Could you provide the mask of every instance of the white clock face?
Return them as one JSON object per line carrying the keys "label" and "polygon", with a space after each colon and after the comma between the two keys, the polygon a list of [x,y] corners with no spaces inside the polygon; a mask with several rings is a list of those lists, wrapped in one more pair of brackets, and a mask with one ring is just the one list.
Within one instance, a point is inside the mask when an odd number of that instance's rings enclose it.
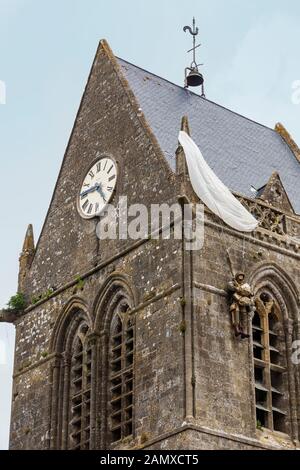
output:
{"label": "white clock face", "polygon": [[117,168],[115,163],[110,157],[102,157],[90,168],[86,175],[82,184],[78,198],[78,209],[81,216],[85,218],[90,218],[98,216],[112,197],[117,181]]}

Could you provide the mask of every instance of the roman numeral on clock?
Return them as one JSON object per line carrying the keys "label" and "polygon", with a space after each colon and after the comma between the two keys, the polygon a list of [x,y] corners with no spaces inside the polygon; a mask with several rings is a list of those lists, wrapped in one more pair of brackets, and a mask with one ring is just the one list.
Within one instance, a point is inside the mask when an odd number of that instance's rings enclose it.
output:
{"label": "roman numeral on clock", "polygon": [[99,209],[99,203],[96,203],[95,206],[95,211],[94,211],[96,215],[98,213]]}
{"label": "roman numeral on clock", "polygon": [[93,206],[93,204],[90,204],[88,210],[88,214],[91,214]]}
{"label": "roman numeral on clock", "polygon": [[107,172],[107,174],[109,174],[114,166],[115,165],[111,165],[111,166]]}
{"label": "roman numeral on clock", "polygon": [[116,175],[112,175],[109,179],[109,181],[111,181],[116,178]]}
{"label": "roman numeral on clock", "polygon": [[82,208],[83,211],[86,211],[84,210],[88,207],[89,203],[89,200],[86,200],[83,205]]}
{"label": "roman numeral on clock", "polygon": [[113,189],[113,187],[108,186],[107,188],[108,189],[106,190],[111,192]]}
{"label": "roman numeral on clock", "polygon": [[97,172],[99,173],[101,170],[101,161],[97,163]]}
{"label": "roman numeral on clock", "polygon": [[92,178],[94,178],[94,174],[92,170],[89,172],[89,176]]}

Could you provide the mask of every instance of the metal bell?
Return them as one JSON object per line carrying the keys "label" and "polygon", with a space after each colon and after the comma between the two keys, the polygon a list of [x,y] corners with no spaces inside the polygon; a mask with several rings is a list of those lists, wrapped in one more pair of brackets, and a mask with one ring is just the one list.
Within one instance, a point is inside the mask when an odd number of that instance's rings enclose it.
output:
{"label": "metal bell", "polygon": [[192,68],[186,79],[186,85],[189,87],[195,87],[200,86],[204,83],[204,79],[202,74],[197,70],[199,69],[194,68],[193,70]]}

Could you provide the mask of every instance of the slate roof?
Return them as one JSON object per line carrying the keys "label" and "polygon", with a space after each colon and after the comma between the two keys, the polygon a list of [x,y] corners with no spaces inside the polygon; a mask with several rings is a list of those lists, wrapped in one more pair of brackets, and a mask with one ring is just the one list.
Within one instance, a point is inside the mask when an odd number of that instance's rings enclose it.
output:
{"label": "slate roof", "polygon": [[121,59],[117,59],[130,86],[172,169],[175,170],[175,153],[178,143],[178,133],[180,129],[182,115],[187,115],[189,120],[191,136],[199,147],[208,163],[223,182],[233,191],[252,197],[251,186],[257,189],[262,188],[268,181],[271,175],[275,170],[279,173],[283,184],[296,212],[300,214],[300,192],[298,188],[300,177],[300,164],[286,143],[277,132],[229,110],[194,93],[129,63]]}

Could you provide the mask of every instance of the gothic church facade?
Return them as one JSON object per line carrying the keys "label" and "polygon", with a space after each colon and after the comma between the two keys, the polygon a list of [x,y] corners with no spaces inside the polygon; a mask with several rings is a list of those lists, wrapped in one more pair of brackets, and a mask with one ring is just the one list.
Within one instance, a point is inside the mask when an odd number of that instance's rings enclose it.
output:
{"label": "gothic church facade", "polygon": [[[38,243],[34,245],[32,226],[28,229],[20,259],[19,290],[25,294],[28,304],[24,311],[4,316],[2,320],[14,322],[16,337],[10,442],[10,449],[293,449],[299,447],[300,401],[299,367],[293,359],[293,343],[299,338],[300,240],[300,199],[298,187],[300,176],[300,151],[283,126],[279,125],[273,131],[114,56],[106,41],[101,41],[92,68],[67,148],[47,215]],[[183,240],[146,238],[138,240],[100,240],[96,235],[97,217],[82,217],[78,207],[78,193],[92,166],[107,159],[116,165],[111,171],[112,204],[121,196],[127,196],[128,204],[172,204],[181,201],[199,202],[190,184],[183,151],[178,144],[178,133],[181,128],[190,133],[214,171],[259,221],[259,227],[254,233],[245,235],[231,229],[205,208],[205,244],[200,251],[185,251]],[[246,327],[250,337],[241,341],[235,337],[230,316],[227,284],[237,272],[243,272],[255,295],[256,313],[248,318]]]}

